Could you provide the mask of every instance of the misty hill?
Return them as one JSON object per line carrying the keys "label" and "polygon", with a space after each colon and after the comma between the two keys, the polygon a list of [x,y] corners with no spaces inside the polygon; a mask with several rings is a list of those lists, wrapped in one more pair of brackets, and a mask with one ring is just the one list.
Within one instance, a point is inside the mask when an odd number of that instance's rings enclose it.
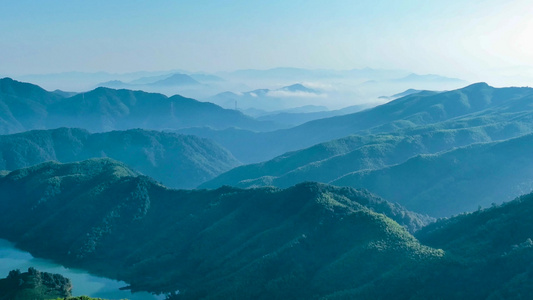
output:
{"label": "misty hill", "polygon": [[398,81],[408,81],[406,82],[415,81],[429,81],[431,82],[436,81],[440,81],[457,82],[464,83],[466,82],[460,79],[447,77],[433,74],[427,74],[421,75],[413,73],[410,74],[404,77],[395,80]]}
{"label": "misty hill", "polygon": [[480,206],[486,207],[493,203],[510,200],[519,195],[531,192],[533,188],[533,134],[524,136],[500,142],[477,144],[432,155],[422,155],[414,157],[401,164],[377,170],[361,171],[346,175],[331,182],[336,185],[358,187],[364,187],[381,196],[401,204],[414,211],[425,213],[435,217],[449,216],[467,211],[473,211]]}
{"label": "misty hill", "polygon": [[38,128],[44,126],[47,115],[47,106],[59,101],[64,98],[57,93],[49,92],[37,86],[31,84],[15,81],[9,78],[4,78],[0,80],[0,134],[3,134],[22,131],[28,128]]}
{"label": "misty hill", "polygon": [[385,86],[388,88],[395,87],[399,88],[404,87],[409,87],[412,89],[426,90],[431,89],[441,90],[446,89],[455,89],[468,83],[469,82],[456,78],[452,78],[434,74],[419,74],[411,73],[406,76],[379,80],[380,79],[372,79],[365,82],[360,85],[361,88],[381,87]]}
{"label": "misty hill", "polygon": [[275,89],[258,89],[241,93],[236,93],[227,91],[204,99],[225,108],[234,108],[236,103],[238,108],[245,110],[250,108],[269,111],[273,111],[287,109],[301,106],[309,104],[311,100],[319,98],[323,96],[321,91],[307,87],[302,84],[295,84]]}
{"label": "misty hill", "polygon": [[92,272],[123,280],[131,284],[131,288],[160,292],[180,291],[180,297],[187,299],[209,298],[268,299],[277,298],[315,298],[355,287],[368,286],[390,272],[409,269],[442,258],[443,252],[423,246],[392,218],[412,229],[425,223],[419,216],[365,192],[312,183],[306,183],[284,190],[269,188],[243,190],[227,187],[212,191],[202,190],[190,191],[170,190],[130,170],[124,165],[108,159],[94,159],[72,164],[47,163],[13,172],[0,180],[0,231],[4,237],[36,255],[54,259],[66,265],[85,268]]}
{"label": "misty hill", "polygon": [[193,74],[188,74],[191,78],[199,82],[204,83],[218,83],[226,81],[222,78],[218,76],[212,74],[200,73],[191,73]]}
{"label": "misty hill", "polygon": [[85,130],[79,129],[62,128],[51,130],[39,130],[10,135],[0,135],[0,170],[15,170],[51,160],[63,162],[72,162],[97,157],[109,157],[124,162],[129,166],[169,186],[179,188],[191,188],[213,177],[240,164],[229,152],[211,141],[193,136],[157,132],[138,129],[125,131],[116,131],[91,134]]}
{"label": "misty hill", "polygon": [[149,93],[138,91],[99,88],[67,98],[63,98],[55,93],[48,92],[32,84],[22,83],[7,78],[1,80],[0,107],[0,133],[6,134],[13,133],[34,129],[42,129],[64,127],[82,127],[93,132],[128,129],[141,127],[147,129],[172,129],[196,126],[207,126],[220,129],[231,127],[238,127],[253,130],[271,130],[277,127],[270,122],[260,122],[237,111],[224,109],[211,103],[202,102],[176,95],[169,98],[161,94]]}
{"label": "misty hill", "polygon": [[242,187],[263,186],[271,185],[279,187],[286,187],[305,181],[316,181],[326,183],[330,183],[342,177],[361,170],[371,170],[401,163],[416,155],[423,154],[430,154],[476,143],[507,139],[533,132],[533,122],[526,123],[516,121],[511,123],[496,123],[488,125],[450,129],[454,122],[428,126],[423,129],[397,131],[389,134],[384,134],[361,136],[352,136],[318,144],[308,148],[287,153],[265,162],[237,167],[201,185],[201,187],[212,188],[227,185]]}
{"label": "misty hill", "polygon": [[277,90],[280,90],[278,91],[295,92],[299,92],[308,93],[321,94],[318,91],[307,87],[302,84],[294,84],[292,85],[283,87]]}
{"label": "misty hill", "polygon": [[299,125],[311,121],[336,116],[349,114],[361,111],[375,106],[376,105],[368,103],[370,104],[365,104],[355,105],[336,110],[326,110],[315,112],[283,112],[268,114],[263,116],[257,117],[258,120],[263,121],[269,121],[281,124],[285,124],[291,127]]}
{"label": "misty hill", "polygon": [[245,80],[281,80],[279,79],[296,81],[309,80],[319,80],[336,78],[339,79],[372,78],[377,79],[383,79],[396,78],[408,75],[408,72],[399,70],[374,69],[368,68],[345,70],[317,69],[308,69],[284,67],[276,68],[263,70],[253,69],[237,70],[232,72],[220,73],[222,77]]}
{"label": "misty hill", "polygon": [[194,79],[190,76],[185,74],[177,73],[173,73],[175,74],[170,74],[139,78],[130,82],[124,82],[120,80],[113,80],[105,82],[100,83],[96,86],[117,89],[133,89],[140,90],[145,89],[149,87],[169,87],[190,86],[201,85],[201,83]]}
{"label": "misty hill", "polygon": [[392,100],[403,97],[413,94],[420,93],[418,92],[423,92],[423,90],[412,89],[408,89],[403,92],[399,93],[389,96],[380,96],[379,98],[390,100]]}
{"label": "misty hill", "polygon": [[96,86],[101,87],[102,87],[114,89],[123,89],[132,87],[131,85],[122,81],[118,80],[113,80],[109,81],[100,83]]}
{"label": "misty hill", "polygon": [[[516,137],[533,132],[533,110],[517,101],[513,107],[518,110],[514,114],[507,111],[485,112],[477,116],[454,119],[438,123],[395,131],[385,134],[355,135],[318,144],[305,149],[289,152],[265,162],[247,165],[235,168],[202,185],[209,188],[225,185],[244,187],[272,185],[280,187],[287,187],[303,181],[315,181],[329,183],[348,174],[362,170],[370,170],[401,163],[418,154],[430,154],[476,143],[498,141]],[[529,102],[526,97],[524,103]]]}
{"label": "misty hill", "polygon": [[117,89],[121,89],[140,90],[148,92],[159,93],[169,96],[179,94],[191,98],[200,99],[227,89],[233,87],[234,83],[227,83],[221,78],[214,75],[200,73],[196,74],[177,72],[170,72],[157,72],[153,73],[149,76],[138,77],[133,80],[124,81],[117,79],[124,77],[118,75],[110,81],[98,83],[95,87],[103,87]]}
{"label": "misty hill", "polygon": [[244,131],[235,132],[230,130],[219,131],[208,129],[187,129],[182,132],[211,138],[230,150],[239,160],[247,163],[263,161],[277,156],[289,151],[299,150],[319,143],[352,135],[361,135],[392,132],[402,129],[407,129],[444,122],[450,120],[456,124],[469,123],[469,126],[474,126],[472,119],[486,124],[496,122],[510,121],[515,118],[530,119],[525,121],[531,123],[533,88],[493,88],[481,82],[461,89],[440,93],[426,91],[410,95],[361,112],[311,121],[293,128],[263,133],[254,134]]}
{"label": "misty hill", "polygon": [[190,76],[185,74],[176,73],[166,78],[151,83],[148,85],[159,86],[182,86],[201,85],[199,84],[201,83],[194,79]]}
{"label": "misty hill", "polygon": [[52,92],[56,94],[57,94],[62,97],[65,98],[71,97],[77,94],[76,92],[70,92],[57,89]]}
{"label": "misty hill", "polygon": [[169,98],[161,94],[149,93],[138,91],[98,88],[92,91],[74,96],[54,104],[48,108],[49,116],[47,124],[48,128],[67,127],[75,125],[96,132],[100,131],[119,130],[142,127],[148,129],[166,129],[199,126],[210,126],[214,128],[240,127],[255,130],[268,129],[271,123],[259,122],[234,110],[227,110],[213,104],[198,101],[176,95]]}

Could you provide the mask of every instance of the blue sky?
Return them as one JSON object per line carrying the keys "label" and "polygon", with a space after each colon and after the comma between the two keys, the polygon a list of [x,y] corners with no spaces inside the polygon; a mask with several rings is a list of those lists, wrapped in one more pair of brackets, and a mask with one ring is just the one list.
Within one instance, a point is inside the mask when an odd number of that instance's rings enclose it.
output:
{"label": "blue sky", "polygon": [[144,70],[148,71],[178,69],[209,72],[250,68],[262,69],[280,67],[349,69],[367,67],[411,70],[418,73],[432,73],[478,80],[485,76],[514,75],[532,75],[533,57],[533,6],[527,1],[492,0],[478,1],[393,1],[389,0],[357,1],[334,0],[280,1],[192,1],[54,0],[40,1],[18,0],[0,0],[0,71],[1,75],[76,71],[91,72],[102,71],[123,73]]}

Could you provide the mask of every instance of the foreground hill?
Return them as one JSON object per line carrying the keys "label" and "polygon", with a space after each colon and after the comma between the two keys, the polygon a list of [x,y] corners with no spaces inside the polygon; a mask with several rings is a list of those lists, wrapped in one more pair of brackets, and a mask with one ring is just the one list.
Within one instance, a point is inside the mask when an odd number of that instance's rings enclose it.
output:
{"label": "foreground hill", "polygon": [[368,110],[351,114],[312,121],[293,128],[261,133],[254,133],[228,130],[218,131],[206,128],[202,129],[184,129],[183,132],[210,138],[218,142],[229,150],[241,161],[248,163],[264,161],[287,152],[309,147],[315,144],[356,134],[361,135],[392,132],[401,129],[412,128],[461,118],[468,119],[476,116],[480,119],[485,118],[499,118],[517,116],[521,113],[532,112],[533,88],[493,88],[484,83],[478,83],[461,89],[445,92],[432,92],[426,91],[406,96]]}
{"label": "foreground hill", "polygon": [[528,298],[533,292],[532,262],[533,258],[533,242],[530,235],[533,230],[533,194],[527,194],[505,204],[448,219],[443,219],[417,232],[417,237],[425,244],[444,249],[452,255],[462,258],[463,262],[470,262],[468,267],[462,266],[464,273],[469,275],[468,279],[461,284],[455,284],[463,289],[462,293],[465,299],[471,296],[480,299],[521,299]]}
{"label": "foreground hill", "polygon": [[17,82],[9,78],[0,79],[0,133],[14,133],[34,129],[44,129],[62,127],[81,127],[93,132],[130,129],[141,127],[147,129],[174,129],[198,126],[207,126],[218,129],[233,127],[255,130],[269,130],[278,128],[271,122],[258,121],[235,110],[224,109],[211,103],[202,102],[176,95],[169,98],[161,94],[127,90],[117,90],[106,88],[100,88],[84,93],[80,93],[68,98],[64,98],[55,93],[45,91],[37,86],[26,83]]}
{"label": "foreground hill", "polygon": [[435,217],[448,216],[474,210],[480,206],[486,207],[493,203],[510,200],[521,194],[532,192],[533,186],[533,134],[499,142],[479,144],[464,147],[433,155],[425,155],[417,156],[401,164],[376,170],[354,172],[331,182],[336,185],[358,187],[364,187],[377,194],[397,202],[414,211],[428,214]]}
{"label": "foreground hill", "polygon": [[184,188],[191,188],[213,177],[240,164],[229,152],[211,141],[199,137],[137,129],[125,131],[116,131],[91,134],[85,130],[79,129],[61,128],[52,130],[37,130],[17,134],[0,136],[0,170],[15,170],[51,160],[63,162],[72,162],[97,157],[110,157],[125,163],[129,166],[171,187]]}
{"label": "foreground hill", "polygon": [[315,298],[356,286],[364,286],[392,271],[441,257],[443,252],[420,245],[399,222],[414,230],[425,223],[423,218],[365,192],[311,183],[302,184],[285,190],[269,188],[243,190],[227,187],[212,191],[190,191],[170,190],[130,170],[122,164],[106,159],[96,159],[72,164],[47,163],[13,172],[0,179],[0,231],[4,237],[36,255],[51,258],[69,266],[78,266],[100,274],[127,281],[135,289],[169,292],[179,290],[183,299],[213,298],[268,299],[277,298]]}
{"label": "foreground hill", "polygon": [[244,190],[228,187],[210,191],[206,190],[186,191],[170,190],[110,159],[94,159],[72,164],[47,163],[15,171],[0,179],[0,234],[35,255],[54,259],[68,266],[78,266],[97,273],[130,282],[130,288],[169,293],[169,299],[270,299],[274,298],[293,299],[525,299],[531,294],[533,246],[530,236],[533,225],[533,193],[502,205],[438,221],[415,232],[416,239],[397,222],[413,229],[425,223],[419,216],[365,192],[313,183],[302,184],[286,189],[265,188]]}

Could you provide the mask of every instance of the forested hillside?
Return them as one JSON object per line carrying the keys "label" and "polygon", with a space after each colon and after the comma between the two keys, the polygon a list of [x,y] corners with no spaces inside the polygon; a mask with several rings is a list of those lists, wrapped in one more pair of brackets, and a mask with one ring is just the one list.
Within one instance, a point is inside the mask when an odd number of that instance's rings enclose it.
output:
{"label": "forested hillside", "polygon": [[213,139],[228,149],[241,161],[247,163],[255,163],[271,159],[284,153],[309,147],[316,144],[353,135],[362,135],[384,133],[390,133],[403,129],[413,129],[417,127],[449,121],[457,122],[453,127],[469,124],[473,126],[487,125],[499,122],[509,122],[520,121],[531,124],[533,105],[533,88],[495,88],[483,83],[478,83],[456,90],[444,92],[422,92],[406,96],[368,110],[351,114],[312,121],[292,128],[270,132],[256,133],[242,130],[236,131],[231,129],[219,130],[208,128],[195,128],[181,129],[183,133],[193,134]]}
{"label": "forested hillside", "polygon": [[[265,188],[244,190],[228,187],[212,190],[189,191],[168,189],[110,159],[95,159],[71,164],[46,163],[12,172],[0,179],[0,230],[2,237],[16,242],[17,246],[30,251],[35,255],[50,258],[69,266],[82,267],[99,274],[127,281],[132,289],[168,293],[169,299],[211,299],[226,298],[245,299],[300,298],[349,299],[436,299],[486,299],[515,298],[529,293],[531,251],[533,243],[528,234],[533,223],[529,218],[533,196],[527,195],[503,205],[439,221],[421,228],[429,219],[406,210],[363,191],[314,183],[304,183],[287,189]],[[62,232],[54,236],[49,232]]]}
{"label": "forested hillside", "polygon": [[61,128],[52,130],[36,130],[17,134],[0,136],[0,170],[13,170],[52,160],[63,162],[71,162],[98,157],[109,157],[124,162],[129,166],[171,187],[182,188],[192,188],[213,177],[238,165],[238,161],[226,150],[209,140],[192,136],[138,129],[123,131],[116,131],[90,134],[87,130],[71,128]]}
{"label": "forested hillside", "polygon": [[[429,220],[365,192],[310,183],[303,184],[284,190],[268,188],[243,190],[228,187],[210,191],[169,190],[146,177],[137,175],[122,164],[106,159],[99,159],[70,164],[47,163],[13,172],[0,180],[1,218],[0,227],[3,237],[16,242],[18,246],[40,256],[49,257],[69,266],[76,266],[131,283],[133,289],[168,292],[178,290],[187,298],[264,298],[283,297],[287,298],[316,297],[355,285],[366,284],[397,268],[442,256],[441,252],[421,245],[406,231],[418,229]],[[50,237],[49,232],[62,232]]]}

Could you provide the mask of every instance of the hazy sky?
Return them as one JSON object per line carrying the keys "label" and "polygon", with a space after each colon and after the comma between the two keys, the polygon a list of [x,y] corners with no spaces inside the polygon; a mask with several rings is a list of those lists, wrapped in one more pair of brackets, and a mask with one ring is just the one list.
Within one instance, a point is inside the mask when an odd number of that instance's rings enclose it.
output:
{"label": "hazy sky", "polygon": [[150,1],[122,0],[45,0],[0,0],[0,75],[15,75],[72,71],[96,72],[103,71],[123,73],[144,70],[148,71],[178,69],[207,72],[248,68],[262,69],[280,67],[349,69],[366,67],[409,70],[419,73],[432,73],[474,80],[484,80],[491,76],[533,75],[533,6],[530,0],[482,0],[413,1],[403,0],[329,0],[207,1],[154,0]]}

